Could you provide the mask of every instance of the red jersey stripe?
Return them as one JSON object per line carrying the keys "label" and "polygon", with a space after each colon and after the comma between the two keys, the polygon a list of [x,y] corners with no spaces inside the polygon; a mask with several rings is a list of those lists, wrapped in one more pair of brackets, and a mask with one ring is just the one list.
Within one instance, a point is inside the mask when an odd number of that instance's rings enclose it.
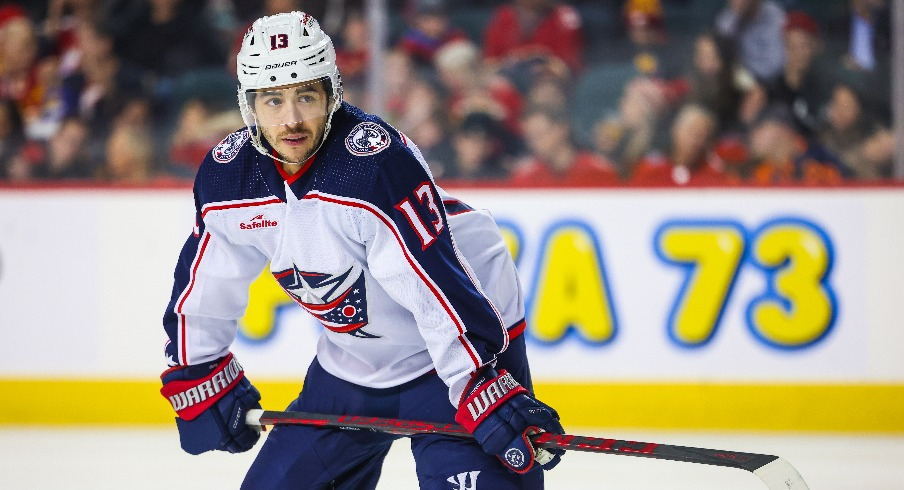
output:
{"label": "red jersey stripe", "polygon": [[193,288],[197,275],[197,271],[210,240],[210,234],[205,232],[204,238],[191,270],[191,276],[188,287],[186,289],[176,308],[180,323],[180,364],[187,365],[186,318],[182,311],[183,307]]}

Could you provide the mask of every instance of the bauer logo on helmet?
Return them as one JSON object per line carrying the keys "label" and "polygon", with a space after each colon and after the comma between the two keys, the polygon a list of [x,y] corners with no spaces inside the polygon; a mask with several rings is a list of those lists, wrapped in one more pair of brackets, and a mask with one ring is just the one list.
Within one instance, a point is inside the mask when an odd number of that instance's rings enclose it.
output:
{"label": "bauer logo on helmet", "polygon": [[269,64],[265,66],[265,70],[275,69],[278,68],[282,68],[295,65],[297,64],[297,60],[287,62],[274,64]]}

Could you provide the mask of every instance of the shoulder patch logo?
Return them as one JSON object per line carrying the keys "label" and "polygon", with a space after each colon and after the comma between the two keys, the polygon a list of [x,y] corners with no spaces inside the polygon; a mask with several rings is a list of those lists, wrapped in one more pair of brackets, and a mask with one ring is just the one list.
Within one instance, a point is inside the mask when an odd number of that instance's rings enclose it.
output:
{"label": "shoulder patch logo", "polygon": [[345,139],[346,146],[349,152],[358,156],[364,156],[378,153],[388,147],[391,141],[389,132],[381,126],[372,122],[363,122],[356,125]]}
{"label": "shoulder patch logo", "polygon": [[212,153],[214,160],[220,163],[227,163],[233,160],[238,154],[243,145],[250,137],[250,132],[248,128],[231,133],[213,148]]}

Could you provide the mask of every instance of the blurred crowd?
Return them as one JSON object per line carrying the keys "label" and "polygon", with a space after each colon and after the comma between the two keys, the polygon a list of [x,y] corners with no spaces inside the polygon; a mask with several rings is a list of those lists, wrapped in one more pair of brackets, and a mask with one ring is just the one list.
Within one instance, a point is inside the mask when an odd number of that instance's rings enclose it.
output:
{"label": "blurred crowd", "polygon": [[[385,107],[377,112],[418,144],[439,182],[533,185],[820,185],[891,179],[895,144],[891,128],[891,33],[889,5],[883,0],[385,0],[389,10],[389,48],[381,60]],[[51,0],[44,2],[0,2],[0,182],[20,183],[53,181],[137,184],[190,181],[208,149],[243,124],[236,103],[235,56],[246,28],[259,16],[300,9],[316,16],[335,43],[347,101],[370,110],[367,83],[370,35],[364,0]]]}

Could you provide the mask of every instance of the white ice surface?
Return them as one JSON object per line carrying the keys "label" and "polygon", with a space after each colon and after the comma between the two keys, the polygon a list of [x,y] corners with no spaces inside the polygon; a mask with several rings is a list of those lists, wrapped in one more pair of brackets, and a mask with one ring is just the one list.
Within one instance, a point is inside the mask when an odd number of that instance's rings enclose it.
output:
{"label": "white ice surface", "polygon": [[[93,428],[54,429],[42,428],[5,428],[0,431],[0,489],[33,489],[104,490],[123,489],[220,490],[237,488],[257,450],[238,455],[210,453],[194,457],[181,452],[175,429]],[[583,434],[670,444],[780,455],[795,467],[813,490],[904,490],[904,436],[864,436],[860,435],[729,433],[609,430],[604,432],[574,431]],[[570,453],[556,469],[547,474],[547,489],[616,489],[620,490],[649,489],[691,490],[725,489],[740,490],[765,488],[757,477],[743,470],[613,455]],[[413,462],[405,440],[395,444],[385,464],[379,490],[409,490],[417,488]]]}

